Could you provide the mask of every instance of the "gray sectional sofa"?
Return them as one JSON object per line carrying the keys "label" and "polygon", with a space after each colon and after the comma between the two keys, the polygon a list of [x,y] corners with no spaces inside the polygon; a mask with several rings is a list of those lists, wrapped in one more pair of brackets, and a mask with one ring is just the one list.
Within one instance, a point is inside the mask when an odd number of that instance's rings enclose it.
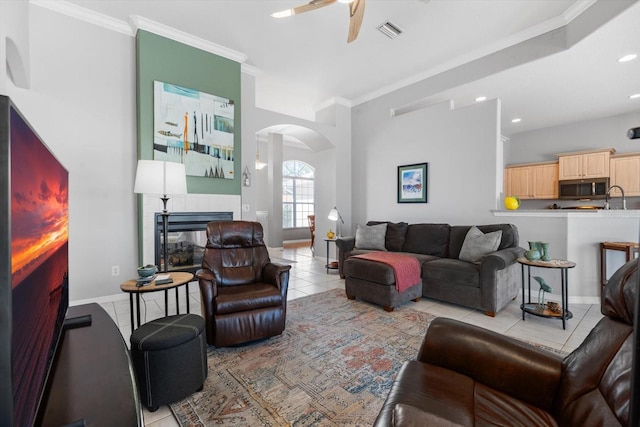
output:
{"label": "gray sectional sofa", "polygon": [[394,272],[390,266],[373,261],[351,257],[355,255],[371,252],[370,248],[356,248],[356,237],[344,237],[337,240],[339,273],[345,280],[346,293],[349,298],[357,297],[380,305],[389,310],[401,303],[418,299],[422,296],[481,310],[492,317],[509,302],[516,297],[521,286],[521,269],[516,260],[524,254],[524,249],[518,246],[519,240],[517,228],[511,224],[496,224],[476,226],[483,233],[501,232],[498,249],[485,255],[475,263],[459,259],[467,235],[472,226],[427,223],[415,224],[370,221],[367,226],[387,224],[383,250],[408,254],[419,261],[421,270],[421,282],[401,294],[396,291]]}

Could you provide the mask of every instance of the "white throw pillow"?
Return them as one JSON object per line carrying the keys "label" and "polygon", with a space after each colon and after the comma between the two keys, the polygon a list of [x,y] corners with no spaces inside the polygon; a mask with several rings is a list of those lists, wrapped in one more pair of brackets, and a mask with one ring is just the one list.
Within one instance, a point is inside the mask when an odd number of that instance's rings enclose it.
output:
{"label": "white throw pillow", "polygon": [[371,250],[386,251],[385,244],[385,239],[387,227],[386,223],[382,224],[371,226],[357,225],[355,240],[355,249],[364,249]]}
{"label": "white throw pillow", "polygon": [[496,231],[485,234],[475,226],[474,226],[469,229],[464,241],[459,255],[459,259],[464,261],[476,263],[481,261],[482,258],[486,255],[497,250],[501,242],[502,232],[501,230]]}

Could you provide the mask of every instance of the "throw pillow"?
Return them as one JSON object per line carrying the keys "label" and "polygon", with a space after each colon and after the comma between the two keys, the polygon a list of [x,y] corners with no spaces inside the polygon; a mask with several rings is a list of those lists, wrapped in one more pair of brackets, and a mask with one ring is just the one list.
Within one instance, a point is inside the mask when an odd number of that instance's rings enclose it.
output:
{"label": "throw pillow", "polygon": [[408,227],[408,223],[404,222],[395,223],[383,221],[368,221],[367,226],[383,224],[386,223],[387,227],[385,239],[385,247],[388,251],[395,252],[401,252],[402,250],[405,237]]}
{"label": "throw pillow", "polygon": [[386,251],[385,244],[385,238],[387,227],[387,223],[376,225],[371,226],[357,225],[355,240],[355,249],[362,249]]}
{"label": "throw pillow", "polygon": [[502,236],[502,231],[500,230],[485,234],[475,226],[474,226],[469,229],[464,241],[459,255],[459,259],[464,261],[476,263],[481,261],[482,258],[486,255],[497,250],[500,244]]}

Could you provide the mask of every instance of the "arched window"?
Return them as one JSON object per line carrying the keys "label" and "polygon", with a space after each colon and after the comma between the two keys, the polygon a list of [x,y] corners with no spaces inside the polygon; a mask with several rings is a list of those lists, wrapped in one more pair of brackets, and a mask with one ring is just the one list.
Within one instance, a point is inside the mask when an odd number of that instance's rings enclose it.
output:
{"label": "arched window", "polygon": [[282,175],[283,189],[283,228],[287,228],[308,227],[308,215],[314,215],[314,168],[306,163],[296,160],[283,161],[283,171]]}

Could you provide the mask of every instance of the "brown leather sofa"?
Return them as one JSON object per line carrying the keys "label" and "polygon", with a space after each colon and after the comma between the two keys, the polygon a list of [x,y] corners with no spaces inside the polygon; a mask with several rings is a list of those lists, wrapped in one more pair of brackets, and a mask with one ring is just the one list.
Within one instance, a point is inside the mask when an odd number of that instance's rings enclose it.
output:
{"label": "brown leather sofa", "polygon": [[633,344],[633,327],[635,304],[638,297],[638,260],[633,260],[623,266],[611,277],[605,289],[601,309],[604,316],[576,350],[564,358],[556,354],[481,328],[445,318],[437,318],[430,325],[416,360],[404,363],[398,375],[374,426],[452,426],[568,426],[593,427],[629,426]]}
{"label": "brown leather sofa", "polygon": [[267,249],[263,240],[263,230],[260,223],[245,221],[215,221],[207,224],[207,242],[202,263],[202,268],[196,272],[200,287],[202,311],[206,326],[206,335],[208,344],[218,347],[225,347],[278,335],[284,331],[285,327],[287,292],[290,266],[271,263]]}

